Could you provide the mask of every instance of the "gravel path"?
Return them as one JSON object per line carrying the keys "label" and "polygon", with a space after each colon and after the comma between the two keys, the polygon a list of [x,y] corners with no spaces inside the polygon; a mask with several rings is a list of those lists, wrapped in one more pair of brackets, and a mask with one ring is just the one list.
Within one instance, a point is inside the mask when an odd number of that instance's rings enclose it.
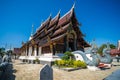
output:
{"label": "gravel path", "polygon": [[[54,80],[101,80],[108,76],[109,75],[114,71],[118,69],[120,69],[120,63],[115,62],[111,63],[115,66],[111,66],[113,67],[110,69],[95,71],[91,71],[87,69],[82,69],[74,71],[68,72],[62,70],[56,69],[54,68],[53,70]],[[17,60],[13,63],[13,67],[14,71],[13,75],[15,75],[15,80],[39,80],[39,72],[41,68],[43,65],[39,64],[28,64],[22,63],[18,60]]]}

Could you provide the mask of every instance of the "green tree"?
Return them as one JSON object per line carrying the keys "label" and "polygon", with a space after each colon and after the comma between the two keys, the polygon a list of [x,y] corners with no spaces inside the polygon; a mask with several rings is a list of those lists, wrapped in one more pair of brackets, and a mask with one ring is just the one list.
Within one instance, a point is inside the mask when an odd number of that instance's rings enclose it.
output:
{"label": "green tree", "polygon": [[[107,47],[107,44],[103,44],[99,47],[98,52],[98,53],[102,55],[102,53],[103,49]],[[109,45],[111,49],[115,49],[117,47],[113,44],[109,44]]]}
{"label": "green tree", "polygon": [[110,47],[111,49],[115,49],[116,47],[114,44],[110,44]]}
{"label": "green tree", "polygon": [[68,52],[65,52],[63,57],[61,58],[64,60],[71,60],[75,57],[74,56],[70,51],[66,51]]}
{"label": "green tree", "polygon": [[105,47],[107,47],[107,45],[105,44],[103,44],[99,47],[98,52],[98,53],[102,55],[102,52]]}
{"label": "green tree", "polygon": [[4,56],[5,52],[5,48],[0,48],[0,55],[3,56]]}

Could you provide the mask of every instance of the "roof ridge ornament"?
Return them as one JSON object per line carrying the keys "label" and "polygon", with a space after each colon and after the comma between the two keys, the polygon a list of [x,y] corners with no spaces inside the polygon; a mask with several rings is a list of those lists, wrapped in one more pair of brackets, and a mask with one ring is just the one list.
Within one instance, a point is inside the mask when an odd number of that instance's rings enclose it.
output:
{"label": "roof ridge ornament", "polygon": [[75,1],[71,9],[65,14],[61,17],[59,18],[61,19],[69,13],[72,13],[69,15],[72,15],[74,11],[75,5]]}
{"label": "roof ridge ornament", "polygon": [[49,20],[52,16],[52,13],[50,13],[49,18]]}
{"label": "roof ridge ornament", "polygon": [[58,12],[59,16],[61,11],[61,10],[61,8]]}
{"label": "roof ridge ornament", "polygon": [[32,23],[32,27],[31,34],[29,39],[30,41],[33,37],[34,25]]}
{"label": "roof ridge ornament", "polygon": [[71,13],[71,17],[73,15],[75,6],[75,1],[70,11]]}
{"label": "roof ridge ornament", "polygon": [[75,7],[75,0],[72,7],[73,10]]}
{"label": "roof ridge ornament", "polygon": [[33,36],[34,29],[34,25],[32,24],[31,36]]}
{"label": "roof ridge ornament", "polygon": [[42,25],[43,23],[43,19],[42,18],[39,28],[38,26],[38,30]]}

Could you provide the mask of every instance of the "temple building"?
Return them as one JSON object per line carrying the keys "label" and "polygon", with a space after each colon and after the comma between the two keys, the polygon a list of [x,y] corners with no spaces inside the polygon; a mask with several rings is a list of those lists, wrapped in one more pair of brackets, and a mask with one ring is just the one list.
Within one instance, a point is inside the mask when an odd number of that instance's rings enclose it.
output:
{"label": "temple building", "polygon": [[21,51],[22,51],[20,59],[24,59],[33,60],[36,58],[37,58],[41,61],[53,61],[59,57],[55,56],[60,53],[62,53],[62,54],[67,51],[84,50],[85,47],[89,47],[90,45],[84,40],[84,36],[79,27],[81,25],[78,21],[75,14],[74,7],[74,5],[66,14],[61,17],[59,11],[58,14],[53,18],[52,19],[51,14],[46,21],[44,21],[36,31],[33,35],[33,32],[30,37],[28,42],[22,44]]}
{"label": "temple building", "polygon": [[113,56],[120,56],[120,40],[118,40],[118,45],[116,49],[111,49],[110,53],[112,57]]}

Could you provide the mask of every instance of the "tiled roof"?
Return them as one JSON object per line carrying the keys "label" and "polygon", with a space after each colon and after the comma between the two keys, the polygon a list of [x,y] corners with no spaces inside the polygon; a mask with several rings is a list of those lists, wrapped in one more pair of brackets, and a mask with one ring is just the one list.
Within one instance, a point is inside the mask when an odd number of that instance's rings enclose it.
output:
{"label": "tiled roof", "polygon": [[53,41],[55,41],[59,39],[59,40],[65,36],[67,34],[64,34],[60,35],[56,37],[51,39]]}
{"label": "tiled roof", "polygon": [[70,9],[70,11],[59,19],[58,26],[62,26],[65,22],[69,21],[72,15],[71,14],[72,11]]}
{"label": "tiled roof", "polygon": [[[60,18],[60,11],[52,20],[50,15],[50,18],[49,16],[47,20],[40,25],[39,29],[38,29],[33,37],[33,40],[37,43],[39,43],[39,45],[44,46],[45,44],[49,44],[49,42],[47,36],[49,36],[49,38],[53,41],[59,39],[57,38],[62,38],[65,34],[67,31],[68,27],[70,24],[71,22],[71,25],[73,20],[71,19],[74,19],[74,22],[73,23],[75,27],[73,28],[76,32],[77,33],[77,37],[80,38],[83,43],[79,43],[84,46],[89,46],[89,45],[83,38],[80,34],[83,34],[81,33],[83,32],[79,31],[80,32],[76,31],[80,29],[78,28],[79,29],[75,28],[79,26],[75,26],[79,24],[75,24],[78,23],[76,22],[77,20],[74,13],[74,6],[69,10],[71,11],[69,11],[64,15]],[[76,23],[74,23],[75,21]],[[79,36],[81,37],[78,37]]]}
{"label": "tiled roof", "polygon": [[53,26],[59,19],[60,17],[60,13],[58,13],[50,22],[50,23],[49,27]]}
{"label": "tiled roof", "polygon": [[58,34],[62,33],[68,28],[69,24],[68,24],[64,26],[55,31],[53,35],[54,36]]}
{"label": "tiled roof", "polygon": [[43,29],[47,24],[48,26],[49,21],[50,23],[51,17],[50,15],[47,20],[41,24],[41,25],[37,31],[38,32]]}
{"label": "tiled roof", "polygon": [[14,48],[13,51],[14,54],[20,54],[21,53],[20,48]]}
{"label": "tiled roof", "polygon": [[110,53],[111,51],[111,54],[120,54],[120,50],[116,49],[111,49]]}

